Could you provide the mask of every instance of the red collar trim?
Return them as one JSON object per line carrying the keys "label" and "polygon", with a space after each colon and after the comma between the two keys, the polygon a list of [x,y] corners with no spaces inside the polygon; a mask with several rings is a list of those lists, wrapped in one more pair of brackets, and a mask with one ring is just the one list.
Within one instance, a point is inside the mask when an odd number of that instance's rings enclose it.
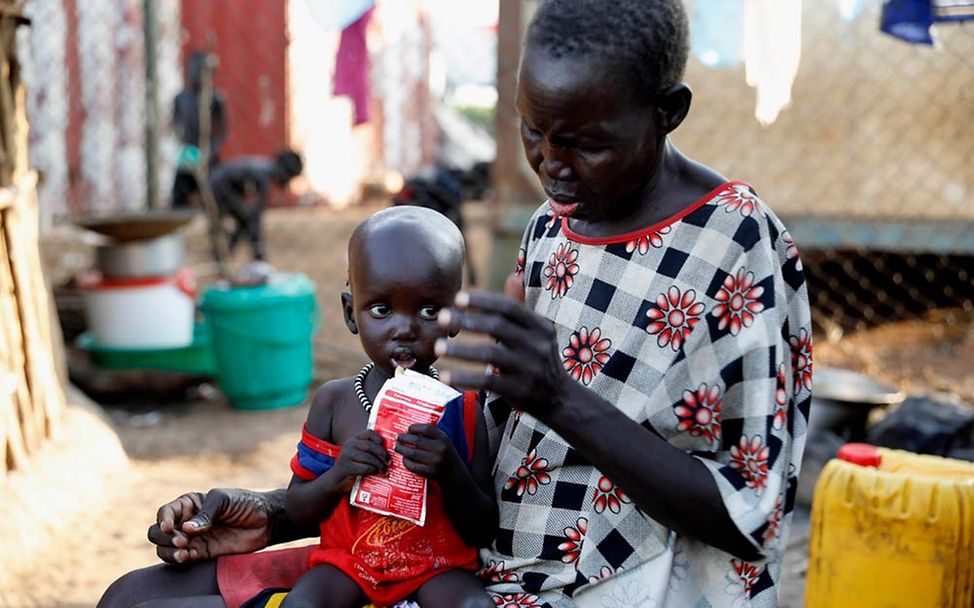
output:
{"label": "red collar trim", "polygon": [[561,217],[561,228],[568,239],[581,244],[592,245],[605,245],[619,243],[625,243],[653,233],[661,229],[674,224],[706,204],[722,192],[736,185],[743,185],[754,191],[750,185],[742,181],[729,181],[717,187],[681,211],[665,219],[658,223],[639,230],[619,235],[597,238],[583,236],[573,231],[569,225],[568,218]]}

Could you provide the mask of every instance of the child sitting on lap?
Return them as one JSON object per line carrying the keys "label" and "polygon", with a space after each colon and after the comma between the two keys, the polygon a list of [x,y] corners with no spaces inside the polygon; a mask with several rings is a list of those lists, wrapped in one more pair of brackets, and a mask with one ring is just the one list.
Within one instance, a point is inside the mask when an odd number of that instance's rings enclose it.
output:
{"label": "child sitting on lap", "polygon": [[471,392],[466,395],[463,415],[476,417],[472,452],[457,449],[447,432],[435,425],[415,424],[399,437],[394,449],[402,455],[405,468],[430,480],[425,527],[350,506],[349,494],[357,476],[383,474],[391,460],[379,434],[366,428],[372,403],[385,381],[400,367],[436,377],[434,343],[446,333],[436,325],[439,309],[450,306],[461,286],[464,252],[463,238],[454,224],[437,212],[417,207],[396,207],[376,213],[356,228],[349,242],[348,292],[341,294],[345,321],[371,361],[356,377],[329,381],[318,390],[303,430],[299,453],[292,462],[293,477],[287,492],[287,517],[308,525],[320,521],[321,543],[311,554],[309,569],[284,599],[282,607],[307,606],[358,607],[370,601],[381,607],[411,597],[423,607],[494,606],[473,573],[478,566],[476,548],[492,541],[499,516],[491,485],[484,420]]}

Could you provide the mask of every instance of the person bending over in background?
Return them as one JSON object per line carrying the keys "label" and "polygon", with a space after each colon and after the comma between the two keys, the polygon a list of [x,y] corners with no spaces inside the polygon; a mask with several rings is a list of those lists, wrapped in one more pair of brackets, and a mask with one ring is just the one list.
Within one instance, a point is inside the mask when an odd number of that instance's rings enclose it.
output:
{"label": "person bending over in background", "polygon": [[302,172],[303,164],[299,155],[290,150],[282,150],[274,158],[260,157],[242,157],[224,161],[209,174],[209,183],[221,215],[232,219],[236,227],[229,233],[229,248],[231,253],[244,236],[248,238],[254,260],[264,260],[266,254],[263,242],[261,228],[263,214],[268,204],[271,187],[276,186],[282,188]]}

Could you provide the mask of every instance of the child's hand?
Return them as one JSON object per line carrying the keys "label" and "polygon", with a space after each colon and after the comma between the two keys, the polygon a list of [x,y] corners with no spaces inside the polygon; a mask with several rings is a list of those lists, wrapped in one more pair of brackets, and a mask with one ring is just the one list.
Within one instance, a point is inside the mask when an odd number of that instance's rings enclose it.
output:
{"label": "child's hand", "polygon": [[403,456],[403,464],[409,470],[421,476],[432,479],[439,478],[452,467],[459,463],[459,458],[448,436],[438,426],[427,424],[414,424],[407,429],[407,433],[398,436],[395,450]]}
{"label": "child's hand", "polygon": [[342,491],[350,492],[357,476],[384,473],[389,463],[390,457],[382,442],[382,438],[374,430],[365,430],[345,441],[332,471],[341,487]]}

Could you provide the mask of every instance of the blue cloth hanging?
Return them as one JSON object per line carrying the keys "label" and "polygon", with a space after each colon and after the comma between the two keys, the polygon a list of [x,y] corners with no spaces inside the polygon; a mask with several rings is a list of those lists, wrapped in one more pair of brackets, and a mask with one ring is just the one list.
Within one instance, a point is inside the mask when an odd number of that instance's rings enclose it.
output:
{"label": "blue cloth hanging", "polygon": [[910,43],[932,45],[931,27],[934,21],[933,8],[930,0],[885,0],[882,8],[880,28],[883,32]]}

